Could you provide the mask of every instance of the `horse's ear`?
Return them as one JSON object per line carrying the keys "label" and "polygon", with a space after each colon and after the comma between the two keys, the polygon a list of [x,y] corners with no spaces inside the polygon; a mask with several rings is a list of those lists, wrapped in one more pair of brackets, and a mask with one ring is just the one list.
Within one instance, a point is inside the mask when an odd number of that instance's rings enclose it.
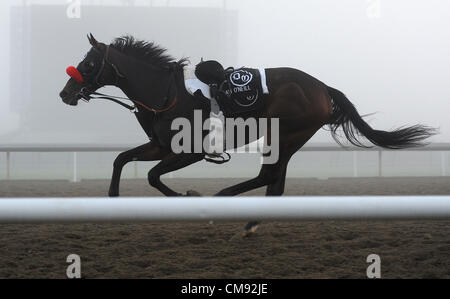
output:
{"label": "horse's ear", "polygon": [[87,37],[88,37],[89,42],[93,47],[98,49],[99,47],[99,43],[94,37],[91,32]]}

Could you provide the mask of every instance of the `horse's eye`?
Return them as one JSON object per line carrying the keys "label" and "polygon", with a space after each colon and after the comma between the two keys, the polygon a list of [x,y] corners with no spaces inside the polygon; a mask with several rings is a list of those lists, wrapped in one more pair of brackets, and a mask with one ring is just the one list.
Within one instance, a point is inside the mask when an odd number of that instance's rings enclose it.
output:
{"label": "horse's eye", "polygon": [[95,67],[95,63],[92,61],[87,61],[84,63],[86,68],[89,72],[91,70]]}

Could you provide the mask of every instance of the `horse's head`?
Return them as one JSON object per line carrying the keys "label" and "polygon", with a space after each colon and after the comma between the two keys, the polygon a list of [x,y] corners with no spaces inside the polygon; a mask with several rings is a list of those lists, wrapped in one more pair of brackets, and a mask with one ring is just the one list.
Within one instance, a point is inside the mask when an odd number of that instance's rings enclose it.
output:
{"label": "horse's head", "polygon": [[84,59],[79,63],[77,67],[69,66],[66,71],[71,78],[69,79],[64,88],[60,93],[63,102],[69,105],[77,105],[79,99],[84,98],[85,100],[89,100],[89,95],[96,91],[98,89],[106,85],[116,84],[120,74],[114,64],[110,63],[108,56],[109,56],[109,46],[99,42],[91,34],[87,36],[92,47],[86,55]]}

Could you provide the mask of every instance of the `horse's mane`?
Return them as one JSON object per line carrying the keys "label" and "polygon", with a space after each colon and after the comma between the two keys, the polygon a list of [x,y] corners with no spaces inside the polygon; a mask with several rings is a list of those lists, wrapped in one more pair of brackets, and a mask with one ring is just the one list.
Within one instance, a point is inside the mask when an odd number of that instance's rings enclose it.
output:
{"label": "horse's mane", "polygon": [[125,35],[117,38],[112,41],[111,46],[125,54],[130,55],[134,57],[142,60],[152,65],[164,68],[170,68],[174,66],[174,64],[182,68],[188,64],[188,59],[186,58],[176,61],[176,59],[166,53],[167,51],[166,49],[154,43],[136,39],[132,35]]}

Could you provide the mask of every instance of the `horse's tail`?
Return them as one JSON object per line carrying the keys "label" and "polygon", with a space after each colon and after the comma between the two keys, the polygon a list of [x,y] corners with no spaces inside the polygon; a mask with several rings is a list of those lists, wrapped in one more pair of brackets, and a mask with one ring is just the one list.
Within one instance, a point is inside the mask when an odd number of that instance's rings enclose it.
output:
{"label": "horse's tail", "polygon": [[359,138],[361,135],[368,139],[373,144],[384,148],[397,149],[421,146],[426,145],[422,141],[437,133],[436,129],[421,125],[416,125],[409,127],[403,127],[390,131],[375,130],[368,125],[358,113],[354,106],[341,91],[327,86],[328,92],[332,99],[333,111],[332,118],[329,124],[332,136],[339,144],[341,144],[338,138],[337,129],[341,127],[346,138],[354,145],[360,147],[369,147],[361,142]]}

